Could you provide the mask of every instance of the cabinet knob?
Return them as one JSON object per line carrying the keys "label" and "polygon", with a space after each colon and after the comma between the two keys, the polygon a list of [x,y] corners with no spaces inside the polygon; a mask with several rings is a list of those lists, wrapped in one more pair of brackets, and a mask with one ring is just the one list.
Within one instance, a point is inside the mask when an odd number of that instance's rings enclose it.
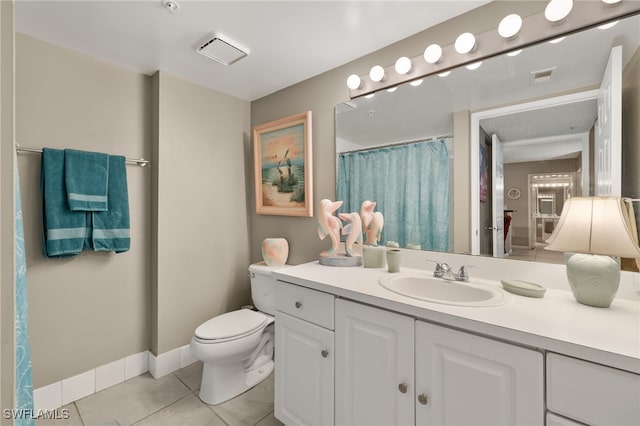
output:
{"label": "cabinet knob", "polygon": [[323,350],[321,351],[321,355],[323,358],[327,358],[329,354],[329,351],[327,350]]}
{"label": "cabinet knob", "polygon": [[406,383],[402,383],[398,385],[398,387],[399,391],[404,394],[405,393],[407,392],[408,388],[408,387]]}
{"label": "cabinet knob", "polygon": [[298,301],[295,302],[295,306],[298,310],[299,309],[302,307],[302,303]]}
{"label": "cabinet knob", "polygon": [[417,398],[419,403],[423,405],[427,405],[428,401],[428,399],[427,395],[423,394],[419,394]]}

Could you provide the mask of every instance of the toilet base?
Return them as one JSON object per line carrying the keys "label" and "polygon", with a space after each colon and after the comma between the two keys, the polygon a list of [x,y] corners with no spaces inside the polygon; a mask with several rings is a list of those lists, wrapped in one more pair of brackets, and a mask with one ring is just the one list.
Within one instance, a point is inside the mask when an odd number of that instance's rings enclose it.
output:
{"label": "toilet base", "polygon": [[213,365],[205,363],[203,367],[203,372],[200,392],[199,396],[202,401],[210,405],[216,405],[226,401],[250,389],[258,384],[268,377],[274,369],[274,361],[268,358],[268,361],[259,367],[255,367],[248,370],[241,363],[235,364]]}

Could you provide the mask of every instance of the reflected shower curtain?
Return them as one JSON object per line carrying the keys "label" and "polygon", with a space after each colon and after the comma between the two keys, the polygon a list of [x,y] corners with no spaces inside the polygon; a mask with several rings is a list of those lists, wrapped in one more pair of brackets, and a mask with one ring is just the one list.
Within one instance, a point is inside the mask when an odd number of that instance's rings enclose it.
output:
{"label": "reflected shower curtain", "polygon": [[359,212],[362,201],[371,200],[377,203],[376,210],[384,214],[384,225],[381,242],[396,241],[403,247],[411,243],[420,244],[423,250],[449,251],[450,203],[449,160],[447,146],[444,139],[432,142],[420,142],[367,150],[339,154],[337,199],[344,201],[341,212]]}
{"label": "reflected shower curtain", "polygon": [[17,159],[14,153],[14,184],[15,216],[14,220],[15,232],[15,304],[14,308],[15,314],[14,332],[15,364],[15,387],[14,396],[17,412],[22,414],[15,416],[14,425],[34,425],[33,412],[33,395],[31,361],[28,328],[27,283],[26,276],[26,259],[23,228],[23,220],[17,164]]}

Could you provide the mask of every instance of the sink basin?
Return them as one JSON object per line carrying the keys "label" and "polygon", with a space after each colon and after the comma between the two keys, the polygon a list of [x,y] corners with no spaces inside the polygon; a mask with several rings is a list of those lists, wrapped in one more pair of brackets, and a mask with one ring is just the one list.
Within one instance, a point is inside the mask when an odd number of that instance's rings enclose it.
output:
{"label": "sink basin", "polygon": [[399,273],[387,275],[379,280],[380,285],[384,288],[395,293],[408,297],[435,303],[463,306],[497,306],[506,303],[509,299],[508,295],[498,288],[485,284],[473,279],[469,282],[459,282],[446,280],[419,273]]}

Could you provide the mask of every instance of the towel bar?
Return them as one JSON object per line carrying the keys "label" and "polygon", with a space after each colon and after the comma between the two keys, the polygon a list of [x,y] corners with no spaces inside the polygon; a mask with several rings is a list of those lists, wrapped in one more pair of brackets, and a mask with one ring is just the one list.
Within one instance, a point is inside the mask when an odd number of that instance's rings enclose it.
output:
{"label": "towel bar", "polygon": [[[25,147],[18,144],[16,144],[16,153],[23,153],[25,152],[30,153],[42,153],[42,149],[36,148]],[[126,158],[126,164],[135,164],[141,167],[147,166],[151,162],[142,158],[136,159]]]}

